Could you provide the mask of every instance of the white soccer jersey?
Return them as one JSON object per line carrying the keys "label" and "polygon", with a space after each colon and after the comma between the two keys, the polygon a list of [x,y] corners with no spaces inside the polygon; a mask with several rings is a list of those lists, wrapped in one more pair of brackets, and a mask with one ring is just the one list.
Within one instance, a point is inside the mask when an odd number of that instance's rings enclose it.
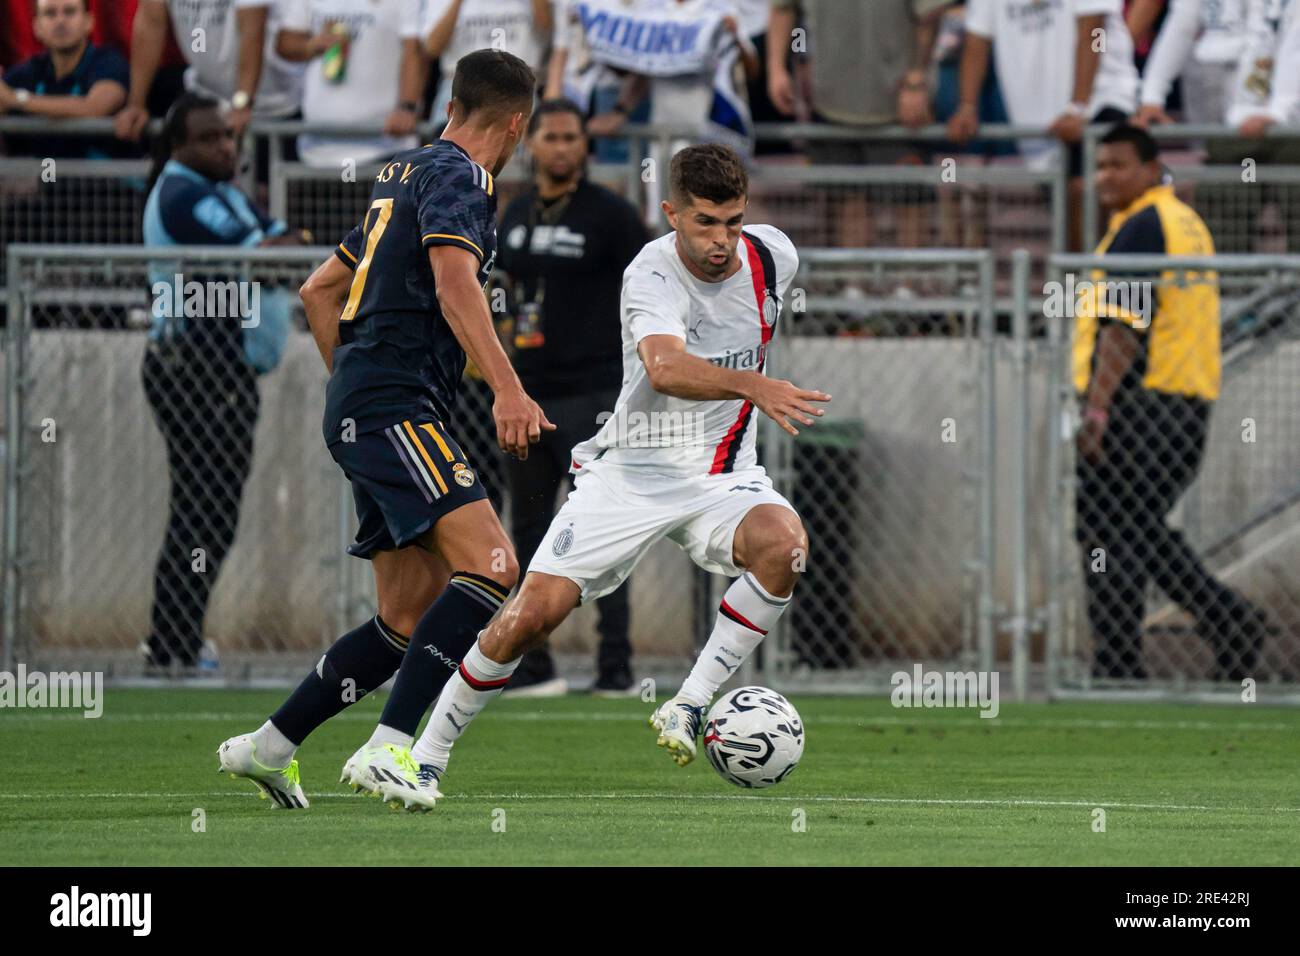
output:
{"label": "white soccer jersey", "polygon": [[275,51],[276,34],[279,28],[279,8],[275,0],[162,0],[168,8],[176,41],[188,64],[184,79],[187,90],[228,100],[235,94],[237,85],[239,38],[236,21],[237,10],[245,8],[269,7],[262,68],[253,108],[254,115],[261,118],[286,116],[296,111],[301,103],[303,66],[280,58]]}
{"label": "white soccer jersey", "polygon": [[655,392],[637,350],[641,339],[663,333],[684,339],[688,353],[725,367],[763,373],[782,301],[798,266],[797,252],[786,235],[771,225],[746,225],[738,249],[742,268],[722,282],[706,282],[691,275],[677,253],[675,232],[648,243],[624,272],[621,300],[624,377],[615,411],[593,438],[573,448],[574,472],[594,458],[640,467],[659,475],[688,476],[736,472],[755,465],[756,409],[746,400],[691,401]]}
{"label": "white soccer jersey", "polygon": [[969,0],[966,6],[966,32],[992,40],[998,77],[1009,117],[1014,124],[1046,126],[1063,113],[1070,102],[1074,80],[1074,57],[1078,17],[1104,14],[1105,47],[1099,59],[1088,110],[1090,116],[1109,106],[1131,114],[1135,109],[1139,81],[1134,59],[1132,40],[1122,16],[1122,0]]}
{"label": "white soccer jersey", "polygon": [[1265,115],[1278,124],[1292,123],[1300,112],[1300,0],[1249,0],[1247,16],[1247,39],[1234,81],[1233,97],[1226,121],[1235,127],[1254,115]]}
{"label": "white soccer jersey", "polygon": [[[338,82],[327,79],[322,57],[309,62],[305,72],[302,110],[305,121],[325,123],[369,123],[398,105],[403,41],[421,38],[420,5],[416,0],[372,0],[362,5],[353,0],[280,0],[281,29],[316,34],[332,22],[346,25],[350,35],[350,47],[345,76]],[[360,164],[391,156],[397,151],[419,145],[416,137],[336,137],[305,134],[298,139],[299,156],[310,166],[336,168],[349,158]]]}

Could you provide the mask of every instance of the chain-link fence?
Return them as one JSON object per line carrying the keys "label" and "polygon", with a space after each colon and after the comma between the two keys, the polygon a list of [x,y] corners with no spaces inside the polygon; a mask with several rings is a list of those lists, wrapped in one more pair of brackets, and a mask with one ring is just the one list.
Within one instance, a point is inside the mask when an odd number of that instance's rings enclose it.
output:
{"label": "chain-link fence", "polygon": [[[297,288],[329,250],[149,250],[122,246],[98,248],[15,246],[9,250],[6,343],[5,659],[102,669],[116,675],[207,666],[214,647],[228,676],[288,676],[335,633],[347,609],[339,559],[344,535],[341,480],[321,441],[319,415],[324,369],[299,316]],[[245,353],[244,326],[290,331],[275,371],[258,378]]]}
{"label": "chain-link fence", "polygon": [[810,554],[795,602],[762,659],[763,677],[789,687],[801,681],[862,689],[888,687],[890,674],[922,661],[991,669],[993,650],[994,487],[994,337],[993,258],[988,252],[805,250],[772,355],[769,373],[834,395],[826,417],[794,439],[765,419],[759,428],[763,459],[775,482],[800,513],[809,534]]}
{"label": "chain-link fence", "polygon": [[[42,666],[104,669],[120,679],[153,669],[206,668],[216,656],[221,676],[237,681],[292,678],[337,635],[373,608],[368,569],[342,553],[355,527],[350,498],[319,436],[319,411],[324,372],[298,310],[296,288],[328,250],[139,249],[14,246],[10,251],[5,367],[5,658]],[[798,607],[755,665],[772,679],[826,678],[863,689],[866,671],[910,659],[975,661],[977,646],[991,654],[992,489],[985,480],[990,454],[992,259],[987,253],[805,251],[772,361],[773,371],[836,394],[833,415],[795,441],[764,425],[759,445],[776,483],[805,516],[813,548]],[[654,548],[630,580],[632,643],[641,667],[682,670],[711,626],[723,582],[700,573],[673,545]],[[502,462],[490,435],[490,394],[470,378],[454,415],[458,437],[509,515]],[[253,319],[291,324],[279,366],[258,378],[248,369],[240,326]],[[582,607],[552,640],[567,662],[595,656],[595,609]],[[197,348],[170,340],[160,314],[181,321],[211,320]]]}
{"label": "chain-link fence", "polygon": [[[1052,257],[1057,283],[1039,303],[1024,295],[1020,310],[1042,315],[1046,324],[1039,368],[1047,376],[1047,411],[1026,438],[1045,442],[1047,508],[1039,542],[1044,547],[1046,658],[1050,691],[1060,695],[1114,691],[1222,695],[1239,700],[1246,677],[1269,699],[1299,698],[1300,652],[1300,474],[1300,257],[1218,256],[1201,258],[1109,255]],[[1079,414],[1076,395],[1101,368],[1126,369],[1106,416]]]}

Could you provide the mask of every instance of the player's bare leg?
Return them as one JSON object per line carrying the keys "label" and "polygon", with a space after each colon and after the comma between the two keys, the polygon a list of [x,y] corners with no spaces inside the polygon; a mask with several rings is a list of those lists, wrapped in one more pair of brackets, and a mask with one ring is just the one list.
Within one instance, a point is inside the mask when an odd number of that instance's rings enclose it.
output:
{"label": "player's bare leg", "polygon": [[[400,665],[415,623],[447,585],[449,571],[439,557],[415,547],[377,553],[372,557],[379,602],[378,615],[337,640],[284,703],[256,732],[234,736],[218,747],[219,765],[224,772],[251,780],[280,807],[297,808],[308,805],[300,783],[295,752],[314,729],[391,678]],[[356,756],[343,770],[346,780]]]}
{"label": "player's bare leg", "polygon": [[497,612],[517,579],[518,567],[512,546],[489,502],[483,498],[446,513],[420,541],[421,547],[435,552],[452,571],[449,586],[416,623],[409,648],[372,740],[379,746],[360,750],[361,769],[349,777],[356,785],[382,797],[391,806],[427,811],[441,795],[436,788],[441,769],[414,758],[408,749],[419,721],[472,648],[479,634]]}
{"label": "player's bare leg", "polygon": [[733,562],[745,571],[726,591],[709,639],[677,695],[658,708],[650,718],[650,724],[658,733],[657,744],[665,748],[678,766],[686,766],[694,757],[705,710],[721,685],[746,660],[785,611],[807,555],[807,535],[797,514],[786,507],[765,503],[750,510],[738,526],[733,539]]}
{"label": "player's bare leg", "polygon": [[447,683],[435,704],[429,721],[411,753],[422,771],[427,767],[440,778],[445,772],[452,746],[479,712],[501,692],[526,652],[540,646],[578,604],[580,593],[578,585],[569,579],[538,572],[528,573],[519,592],[503,609],[464,656],[458,670]]}

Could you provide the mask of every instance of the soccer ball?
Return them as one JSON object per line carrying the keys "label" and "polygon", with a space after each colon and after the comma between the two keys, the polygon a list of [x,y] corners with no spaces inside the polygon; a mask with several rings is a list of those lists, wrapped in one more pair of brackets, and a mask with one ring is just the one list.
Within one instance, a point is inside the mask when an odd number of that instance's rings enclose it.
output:
{"label": "soccer ball", "polygon": [[718,701],[708,713],[704,727],[704,746],[709,761],[723,778],[738,786],[748,788],[764,788],[780,782],[795,769],[803,753],[804,733],[801,718],[793,706],[780,694],[765,687],[749,686],[732,691]]}

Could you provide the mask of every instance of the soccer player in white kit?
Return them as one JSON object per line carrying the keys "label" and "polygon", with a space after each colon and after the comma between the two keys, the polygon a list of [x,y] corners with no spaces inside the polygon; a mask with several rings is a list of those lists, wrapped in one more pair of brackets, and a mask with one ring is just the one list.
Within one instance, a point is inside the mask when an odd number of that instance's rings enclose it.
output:
{"label": "soccer player in white kit", "polygon": [[542,643],[576,605],[616,589],[655,542],[664,537],[676,542],[702,568],[736,578],[722,600],[712,634],[678,693],[650,717],[659,742],[680,766],[692,761],[704,710],[720,686],[752,652],[788,606],[808,545],[801,519],[756,462],[754,408],[796,435],[792,421],[811,426],[830,395],[764,376],[764,369],[781,302],[797,268],[797,253],[787,236],[769,224],[742,228],[749,182],[741,158],[727,146],[701,145],[681,150],[671,161],[669,198],[661,206],[675,231],[647,244],[625,271],[621,296],[624,375],[616,409],[593,438],[573,448],[574,491],[553,520],[518,593],[483,631],[443,690],[411,755],[418,766],[418,794],[406,802],[408,810],[432,807],[454,743],[472,719],[504,688],[523,654]]}

